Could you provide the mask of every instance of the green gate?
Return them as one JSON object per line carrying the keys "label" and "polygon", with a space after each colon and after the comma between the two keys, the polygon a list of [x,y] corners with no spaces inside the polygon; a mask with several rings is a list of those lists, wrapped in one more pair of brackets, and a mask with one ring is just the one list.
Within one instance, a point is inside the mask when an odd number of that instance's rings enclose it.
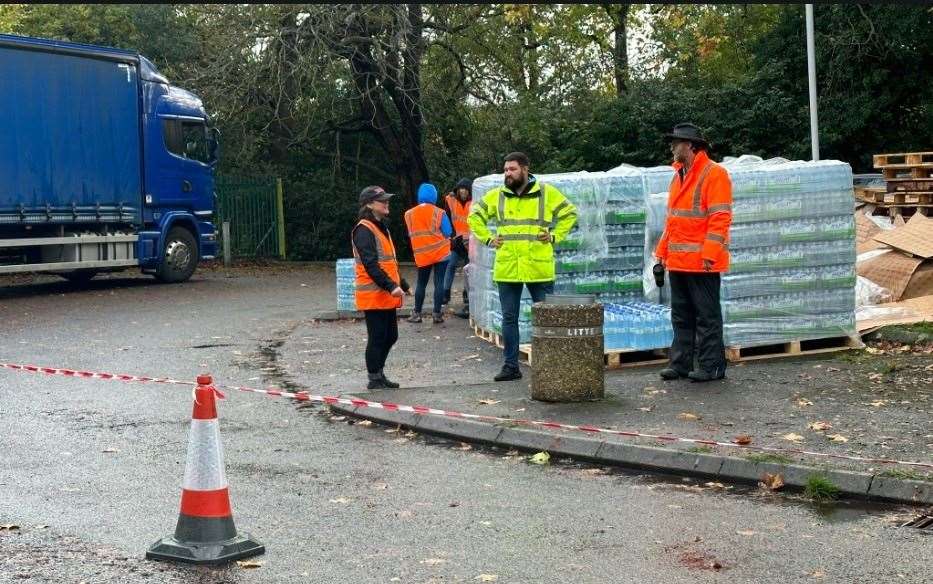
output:
{"label": "green gate", "polygon": [[229,222],[230,250],[232,257],[264,258],[275,257],[285,259],[285,239],[282,180],[274,177],[249,177],[229,175],[216,176],[215,186],[217,197],[215,225],[220,236],[220,249],[221,255],[225,248],[223,223]]}

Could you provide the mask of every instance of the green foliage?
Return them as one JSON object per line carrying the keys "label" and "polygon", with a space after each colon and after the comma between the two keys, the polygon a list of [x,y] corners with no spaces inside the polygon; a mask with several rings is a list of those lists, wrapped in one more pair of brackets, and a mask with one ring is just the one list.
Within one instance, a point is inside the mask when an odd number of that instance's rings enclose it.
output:
{"label": "green foliage", "polygon": [[[68,5],[0,4],[0,31],[136,49],[151,59],[176,84],[200,94],[223,136],[221,172],[283,176],[285,183],[288,250],[294,259],[332,259],[349,255],[348,232],[357,214],[356,195],[366,185],[379,184],[404,194],[419,173],[412,160],[393,157],[386,138],[400,137],[400,115],[418,103],[422,117],[405,152],[422,151],[427,174],[443,194],[460,177],[499,173],[503,154],[522,149],[530,155],[535,173],[608,169],[624,163],[646,166],[667,164],[671,156],[662,134],[679,121],[699,123],[712,141],[714,158],[748,153],[765,157],[810,158],[809,115],[803,5],[631,5],[628,15],[630,75],[624,92],[614,91],[612,10],[605,5],[423,4],[422,53],[404,52],[412,22],[401,18],[407,9],[381,5]],[[879,4],[819,4],[815,5],[821,156],[848,161],[856,172],[871,171],[872,153],[929,150],[933,124],[933,11],[927,5]],[[362,115],[347,45],[363,52],[370,46],[377,65],[374,101],[388,113],[382,123]],[[418,78],[395,78],[401,84],[412,83],[397,104],[384,87],[411,57],[418,60]],[[357,43],[346,34],[348,19],[364,17],[371,45]],[[405,199],[393,204],[393,227],[400,248],[408,244],[400,226]]]}

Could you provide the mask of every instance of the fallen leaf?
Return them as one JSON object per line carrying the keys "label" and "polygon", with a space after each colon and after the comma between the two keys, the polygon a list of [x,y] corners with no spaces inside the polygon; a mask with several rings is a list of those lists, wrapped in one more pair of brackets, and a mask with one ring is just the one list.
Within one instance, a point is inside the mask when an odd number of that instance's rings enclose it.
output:
{"label": "fallen leaf", "polygon": [[368,427],[373,425],[373,422],[370,420],[364,420],[357,422],[357,425],[360,426]]}
{"label": "fallen leaf", "polygon": [[342,497],[334,499],[330,499],[330,503],[339,504],[346,504],[350,502],[350,500],[346,498]]}
{"label": "fallen leaf", "polygon": [[677,415],[677,419],[688,421],[694,421],[702,418],[698,415],[687,412],[683,412]]}
{"label": "fallen leaf", "polygon": [[467,356],[459,358],[458,361],[463,361],[467,360],[474,359],[480,356],[479,354],[472,354]]}
{"label": "fallen leaf", "polygon": [[6,530],[10,531],[15,530],[19,530],[20,528],[21,527],[15,524],[0,524],[0,531]]}
{"label": "fallen leaf", "polygon": [[746,434],[742,434],[736,436],[733,440],[734,443],[740,445],[749,445],[752,441],[752,437]]}
{"label": "fallen leaf", "polygon": [[452,448],[455,450],[464,451],[468,451],[473,449],[471,448],[473,448],[471,444],[465,442],[461,442],[459,446]]}
{"label": "fallen leaf", "polygon": [[731,487],[719,482],[708,482],[703,485],[709,488],[714,489],[725,490],[733,488]]}
{"label": "fallen leaf", "polygon": [[483,582],[494,582],[498,580],[498,576],[494,574],[481,574],[474,579]]}
{"label": "fallen leaf", "polygon": [[782,436],[782,439],[793,442],[797,443],[803,441],[804,437],[800,435],[793,433],[789,433]]}
{"label": "fallen leaf", "polygon": [[262,562],[255,561],[249,560],[244,561],[236,561],[237,566],[246,569],[252,569],[261,567],[263,565]]}
{"label": "fallen leaf", "polygon": [[102,453],[118,453],[120,452],[119,449],[113,448],[108,448],[103,450],[102,449]]}
{"label": "fallen leaf", "polygon": [[533,464],[542,465],[548,464],[550,460],[550,456],[548,452],[539,452],[529,458],[529,462]]}
{"label": "fallen leaf", "polygon": [[818,421],[809,424],[808,427],[810,430],[817,431],[824,431],[828,429],[832,428],[832,424],[826,421]]}
{"label": "fallen leaf", "polygon": [[841,369],[833,367],[828,367],[827,370],[827,372],[836,372],[841,371]]}
{"label": "fallen leaf", "polygon": [[752,536],[757,534],[757,532],[752,530],[737,530],[736,533],[740,535],[747,536]]}
{"label": "fallen leaf", "polygon": [[812,572],[808,575],[812,578],[821,578],[825,577],[825,572],[821,570],[816,570]]}
{"label": "fallen leaf", "polygon": [[805,398],[799,398],[796,402],[797,405],[802,407],[811,406],[813,405],[813,402]]}
{"label": "fallen leaf", "polygon": [[501,402],[501,400],[485,399],[481,399],[477,402],[481,405],[495,405]]}
{"label": "fallen leaf", "polygon": [[836,434],[832,435],[827,435],[828,438],[834,442],[840,443],[844,443],[848,442],[848,438],[847,438],[840,434]]}
{"label": "fallen leaf", "polygon": [[884,353],[885,352],[880,349],[879,349],[871,347],[866,347],[865,350],[870,354],[871,354],[875,355]]}
{"label": "fallen leaf", "polygon": [[869,403],[873,407],[881,407],[885,405],[886,405],[887,401],[885,400],[877,400]]}
{"label": "fallen leaf", "polygon": [[377,482],[372,485],[373,490],[384,490],[388,489],[388,484],[383,482]]}
{"label": "fallen leaf", "polygon": [[884,376],[880,373],[872,373],[868,375],[868,379],[873,381],[882,379],[883,377]]}
{"label": "fallen leaf", "polygon": [[639,407],[641,408],[637,408],[641,411],[648,412],[650,412],[654,409],[651,407]]}
{"label": "fallen leaf", "polygon": [[421,565],[422,564],[433,566],[434,565],[439,565],[447,562],[447,560],[439,558],[430,558],[420,561]]}
{"label": "fallen leaf", "polygon": [[346,417],[344,416],[331,416],[330,419],[331,421],[338,422],[346,420]]}
{"label": "fallen leaf", "polygon": [[785,485],[783,477],[780,473],[763,473],[760,479],[759,486],[772,491],[778,490]]}

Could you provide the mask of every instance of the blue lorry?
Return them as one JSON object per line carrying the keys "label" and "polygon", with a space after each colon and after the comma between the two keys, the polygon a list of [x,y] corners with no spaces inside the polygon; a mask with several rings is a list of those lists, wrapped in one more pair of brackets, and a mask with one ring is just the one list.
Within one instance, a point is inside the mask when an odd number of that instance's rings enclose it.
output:
{"label": "blue lorry", "polygon": [[216,256],[217,244],[214,223],[214,170],[218,149],[218,136],[198,96],[170,84],[149,60],[135,52],[90,45],[0,34],[0,274],[23,272],[53,272],[71,280],[88,280],[98,273],[135,266],[165,282],[182,282],[191,276],[199,261]]}

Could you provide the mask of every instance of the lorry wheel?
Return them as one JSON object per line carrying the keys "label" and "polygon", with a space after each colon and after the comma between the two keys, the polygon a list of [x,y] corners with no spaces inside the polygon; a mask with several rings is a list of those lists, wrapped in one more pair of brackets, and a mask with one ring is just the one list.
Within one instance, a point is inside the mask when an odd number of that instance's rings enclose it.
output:
{"label": "lorry wheel", "polygon": [[98,272],[95,270],[81,270],[68,273],[60,274],[62,277],[72,283],[79,284],[84,284],[88,282],[96,276]]}
{"label": "lorry wheel", "polygon": [[193,236],[187,229],[180,227],[174,227],[169,230],[165,243],[164,257],[156,272],[156,276],[161,282],[174,283],[186,281],[194,272],[198,262],[198,251],[197,244]]}

